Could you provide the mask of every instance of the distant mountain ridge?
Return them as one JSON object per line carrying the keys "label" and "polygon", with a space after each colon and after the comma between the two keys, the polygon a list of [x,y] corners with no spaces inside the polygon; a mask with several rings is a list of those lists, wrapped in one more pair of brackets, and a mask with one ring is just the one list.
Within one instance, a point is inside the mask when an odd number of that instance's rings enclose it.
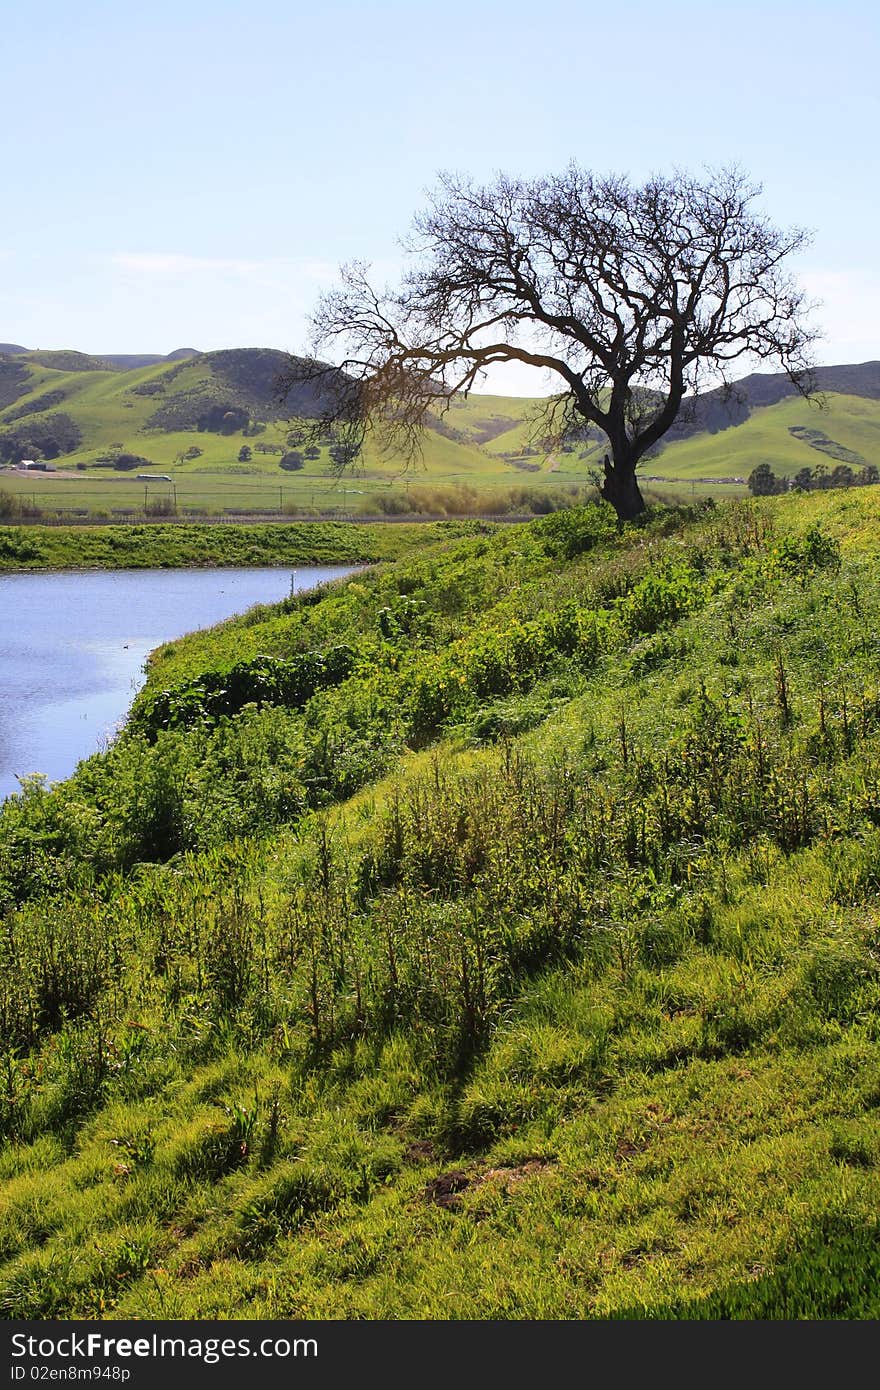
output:
{"label": "distant mountain ridge", "polygon": [[59,370],[104,370],[111,369],[123,371],[193,358],[201,355],[200,350],[192,348],[181,348],[167,354],[113,354],[85,354],[76,350],[64,349],[60,350],[30,349],[20,345],[0,342],[0,356],[25,357],[39,365],[49,366]]}
{"label": "distant mountain ridge", "polygon": [[181,348],[164,355],[154,354],[101,354],[101,360],[109,363],[120,370],[131,370],[141,367],[156,365],[163,362],[172,362],[188,360],[201,355],[200,350],[192,348]]}
{"label": "distant mountain ridge", "polygon": [[[61,371],[130,371],[163,364],[205,362],[237,397],[235,405],[271,407],[277,404],[275,379],[289,359],[288,354],[271,348],[237,348],[203,351],[185,346],[169,353],[89,354],[71,349],[30,349],[13,343],[0,343],[0,355]],[[669,442],[707,430],[712,434],[741,424],[754,409],[775,404],[798,392],[784,373],[754,373],[734,383],[731,393],[719,387],[685,399],[679,417],[666,437]],[[841,393],[880,401],[880,359],[857,364],[839,364],[816,367],[814,377],[818,392]],[[295,400],[285,413],[313,413],[310,409],[300,412]]]}

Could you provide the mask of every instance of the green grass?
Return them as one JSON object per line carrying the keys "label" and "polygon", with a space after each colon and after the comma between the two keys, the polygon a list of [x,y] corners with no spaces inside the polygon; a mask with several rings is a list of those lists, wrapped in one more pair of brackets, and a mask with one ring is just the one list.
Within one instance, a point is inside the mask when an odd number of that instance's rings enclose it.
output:
{"label": "green grass", "polygon": [[256,525],[152,524],[95,526],[0,526],[0,571],[106,568],[110,569],[185,566],[233,567],[243,565],[298,565],[320,563],[370,562],[395,558],[442,539],[470,533],[478,523],[463,521],[446,521],[421,525],[404,522],[391,526],[377,524],[355,525],[344,522],[279,523]]}
{"label": "green grass", "polygon": [[126,735],[53,791],[32,786],[0,812],[2,1108],[0,1307],[16,1318],[873,1318],[878,1316],[876,1215],[880,1192],[880,750],[878,489],[658,513],[623,531],[598,507],[440,541],[347,581],[159,649]]}
{"label": "green grass", "polygon": [[580,500],[595,491],[583,477],[558,480],[541,475],[520,475],[511,470],[490,470],[482,476],[459,467],[449,472],[401,474],[399,468],[339,479],[326,471],[326,461],[297,473],[282,473],[276,465],[239,466],[230,459],[214,468],[184,472],[158,461],[154,467],[163,473],[170,467],[173,482],[138,482],[133,474],[94,469],[67,479],[56,474],[0,472],[0,489],[44,514],[83,515],[118,520],[143,514],[145,507],[176,506],[178,515],[195,518],[239,512],[273,516],[347,517],[476,515],[542,512]]}

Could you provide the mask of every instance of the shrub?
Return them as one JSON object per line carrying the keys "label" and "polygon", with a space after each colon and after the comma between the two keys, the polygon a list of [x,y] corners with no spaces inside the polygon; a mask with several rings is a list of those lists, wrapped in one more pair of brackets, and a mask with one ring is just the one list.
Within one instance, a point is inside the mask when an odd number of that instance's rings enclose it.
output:
{"label": "shrub", "polygon": [[237,713],[248,703],[282,704],[295,707],[304,704],[317,690],[338,684],[351,673],[355,652],[348,646],[340,644],[321,652],[308,652],[287,660],[260,655],[249,661],[240,662],[225,672],[206,672],[201,676],[170,689],[159,692],[136,707],[132,715],[132,726],[154,737],[162,730],[210,721]]}
{"label": "shrub", "polygon": [[7,519],[13,519],[20,516],[22,512],[22,508],[20,500],[13,493],[6,489],[0,489],[0,518]]}
{"label": "shrub", "polygon": [[202,411],[197,418],[197,427],[199,431],[216,433],[227,435],[246,430],[249,424],[249,412],[241,407],[221,404],[215,404]]}
{"label": "shrub", "polygon": [[818,522],[814,522],[802,536],[785,536],[773,553],[776,564],[783,570],[802,578],[814,570],[824,568],[839,569],[841,561],[840,546],[837,540],[823,532]]}
{"label": "shrub", "polygon": [[177,515],[177,509],[171,497],[161,497],[147,502],[144,509],[146,515],[157,517],[168,517]]}
{"label": "shrub", "polygon": [[143,456],[124,451],[117,453],[99,456],[95,461],[95,467],[110,468],[122,471],[133,471],[137,469],[152,469],[154,465],[151,460]]}

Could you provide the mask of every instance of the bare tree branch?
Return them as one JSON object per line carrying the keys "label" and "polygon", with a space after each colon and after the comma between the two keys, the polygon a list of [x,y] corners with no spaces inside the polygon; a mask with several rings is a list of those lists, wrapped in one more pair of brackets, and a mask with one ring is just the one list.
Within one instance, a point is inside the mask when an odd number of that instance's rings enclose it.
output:
{"label": "bare tree branch", "polygon": [[[640,460],[671,428],[685,400],[710,383],[732,389],[727,370],[744,357],[778,362],[803,395],[813,393],[810,350],[816,336],[807,323],[808,304],[781,264],[808,241],[804,231],[781,232],[752,208],[759,191],[737,168],[707,174],[702,181],[680,172],[636,186],[622,176],[599,177],[572,164],[562,174],[525,182],[501,176],[482,188],[465,178],[443,174],[427,208],[416,218],[408,249],[412,261],[398,289],[376,292],[362,263],[345,266],[340,285],[320,299],[313,318],[312,357],[293,360],[282,385],[285,392],[305,382],[324,391],[319,427],[341,431],[352,458],[371,431],[381,446],[410,460],[418,452],[423,428],[497,363],[519,362],[545,369],[559,377],[560,391],[544,412],[544,425],[570,432],[587,424],[601,430],[608,441],[602,493],[624,519],[644,508],[635,473]],[[329,353],[337,362],[332,368],[320,360]]]}

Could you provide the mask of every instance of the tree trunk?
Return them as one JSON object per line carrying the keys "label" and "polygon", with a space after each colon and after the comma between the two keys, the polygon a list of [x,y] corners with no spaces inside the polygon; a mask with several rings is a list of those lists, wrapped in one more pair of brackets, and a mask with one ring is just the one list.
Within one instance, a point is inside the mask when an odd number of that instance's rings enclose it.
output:
{"label": "tree trunk", "polygon": [[635,464],[627,460],[617,460],[613,463],[607,454],[604,460],[604,482],[600,489],[602,497],[613,506],[620,521],[635,520],[645,509],[645,503],[640,491],[636,477]]}

